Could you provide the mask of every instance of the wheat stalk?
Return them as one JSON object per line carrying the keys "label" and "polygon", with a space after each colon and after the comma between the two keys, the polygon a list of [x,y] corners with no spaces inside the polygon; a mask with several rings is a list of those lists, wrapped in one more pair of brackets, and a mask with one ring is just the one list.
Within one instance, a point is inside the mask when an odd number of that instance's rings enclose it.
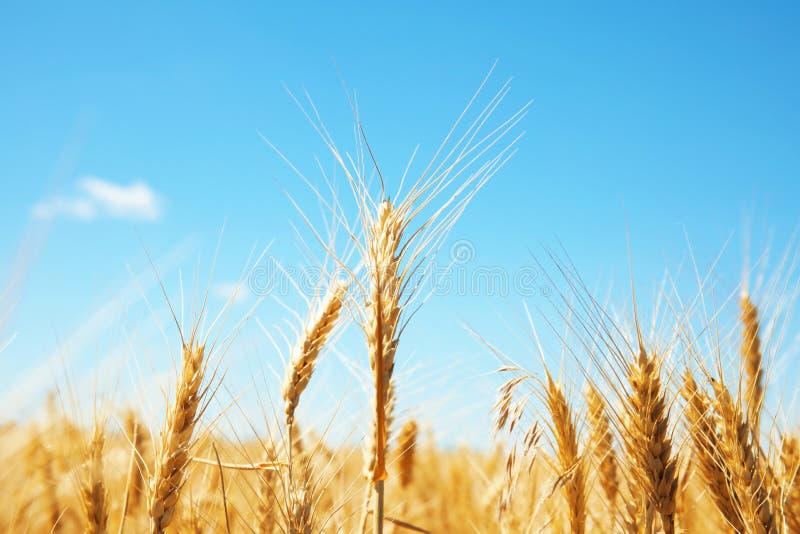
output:
{"label": "wheat stalk", "polygon": [[365,304],[366,312],[365,330],[367,335],[367,346],[374,387],[372,428],[368,435],[366,473],[372,485],[374,534],[383,532],[383,509],[384,481],[386,477],[386,456],[389,428],[394,400],[392,381],[395,354],[397,347],[401,309],[400,302],[403,283],[400,272],[400,250],[405,218],[404,211],[394,207],[390,201],[384,200],[380,204],[373,220],[368,224],[367,253],[369,284],[368,300]]}

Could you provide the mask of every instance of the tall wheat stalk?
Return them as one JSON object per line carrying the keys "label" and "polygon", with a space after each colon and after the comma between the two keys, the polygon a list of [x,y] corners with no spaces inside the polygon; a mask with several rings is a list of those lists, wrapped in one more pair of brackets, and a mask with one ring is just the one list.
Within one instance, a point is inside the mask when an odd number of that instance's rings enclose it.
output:
{"label": "tall wheat stalk", "polygon": [[373,488],[373,530],[376,534],[383,531],[383,515],[384,481],[387,475],[386,466],[386,453],[393,400],[392,378],[394,369],[394,359],[397,348],[401,310],[400,302],[402,287],[400,272],[400,249],[405,217],[404,211],[396,209],[389,200],[383,200],[379,206],[377,213],[369,226],[367,249],[369,288],[368,300],[365,304],[368,355],[373,378],[374,390],[372,428],[368,435],[367,460],[366,469]]}
{"label": "tall wheat stalk", "polygon": [[[350,185],[358,211],[358,228],[351,228],[351,222],[338,199],[332,200],[312,186],[322,205],[330,211],[335,223],[346,225],[349,236],[358,248],[358,266],[349,265],[348,254],[336,254],[329,240],[323,237],[309,224],[316,237],[351,275],[364,302],[363,309],[357,310],[359,325],[365,334],[373,385],[371,397],[371,419],[366,441],[366,467],[369,495],[365,502],[372,500],[374,534],[382,534],[384,517],[383,506],[387,450],[395,400],[393,377],[396,352],[401,332],[406,323],[400,317],[432,273],[428,268],[453,226],[476,193],[496,174],[513,155],[518,136],[503,144],[526,114],[528,105],[495,125],[490,119],[510,90],[507,81],[473,118],[469,113],[490,77],[490,71],[417,178],[406,182],[406,175],[413,161],[413,156],[394,193],[387,192],[387,183],[368,142],[354,102],[353,106],[359,138],[355,158],[340,152],[313,102],[308,98],[309,110],[295,97],[296,102],[325,144]],[[307,184],[307,178],[276,149],[278,153]],[[374,170],[381,189],[378,194],[371,176]],[[336,195],[335,187],[331,187],[332,196]]]}

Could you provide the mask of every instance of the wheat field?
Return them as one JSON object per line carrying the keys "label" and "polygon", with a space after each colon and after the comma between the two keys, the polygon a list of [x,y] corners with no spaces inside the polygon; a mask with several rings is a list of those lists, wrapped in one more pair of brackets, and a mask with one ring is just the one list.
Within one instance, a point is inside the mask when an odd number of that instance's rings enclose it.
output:
{"label": "wheat field", "polygon": [[[783,408],[766,402],[785,315],[794,293],[793,263],[784,263],[769,291],[749,294],[746,276],[736,294],[721,297],[727,316],[699,297],[710,288],[701,281],[696,294],[679,296],[674,287],[657,294],[658,310],[651,319],[637,309],[638,290],[618,291],[619,301],[634,303],[632,310],[611,307],[589,289],[564,257],[553,254],[547,270],[556,288],[549,320],[533,316],[522,335],[531,340],[531,354],[508,355],[498,348],[503,340],[483,339],[479,324],[473,327],[477,348],[498,361],[498,396],[482,399],[496,426],[482,448],[437,446],[437,429],[421,416],[412,420],[394,410],[401,393],[396,364],[415,347],[403,332],[427,298],[415,278],[431,274],[426,270],[470,201],[515,153],[526,106],[496,119],[509,85],[485,99],[482,85],[431,161],[415,175],[396,180],[383,175],[361,130],[355,157],[339,151],[311,101],[298,102],[345,177],[353,203],[343,202],[323,185],[312,189],[347,243],[343,251],[323,229],[308,228],[308,235],[334,266],[319,297],[297,313],[300,320],[285,361],[280,391],[268,392],[279,407],[269,418],[269,433],[245,441],[216,430],[213,422],[226,413],[211,402],[225,385],[225,341],[205,326],[209,311],[201,305],[188,325],[168,330],[179,357],[161,420],[151,425],[134,409],[97,400],[90,424],[81,424],[54,392],[42,419],[4,423],[0,448],[2,458],[0,528],[6,532],[120,532],[393,533],[692,532],[800,533],[800,435]],[[315,387],[314,370],[345,328],[359,332],[370,377],[364,434],[344,443],[330,444],[324,432],[300,417],[306,389]],[[539,330],[558,332],[557,343],[540,343]],[[252,412],[244,416],[255,422],[266,415]]]}

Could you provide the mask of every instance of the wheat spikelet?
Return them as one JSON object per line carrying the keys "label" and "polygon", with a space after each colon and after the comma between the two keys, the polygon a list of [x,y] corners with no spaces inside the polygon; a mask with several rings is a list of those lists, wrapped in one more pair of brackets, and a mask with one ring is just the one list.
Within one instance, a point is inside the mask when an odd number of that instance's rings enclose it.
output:
{"label": "wheat spikelet", "polygon": [[399,472],[400,485],[404,488],[409,486],[413,480],[414,459],[418,429],[415,421],[410,420],[402,427],[398,436]]}
{"label": "wheat spikelet", "polygon": [[88,475],[81,483],[80,489],[81,503],[84,515],[85,534],[104,534],[107,530],[108,513],[107,504],[107,495],[103,477],[103,465],[102,461],[104,442],[103,426],[101,422],[95,421],[89,448],[88,461]]}
{"label": "wheat spikelet", "polygon": [[758,435],[764,395],[764,382],[763,360],[760,343],[758,310],[746,293],[740,300],[741,320],[743,327],[742,342],[740,351],[746,375],[746,397],[748,422],[756,436]]}
{"label": "wheat spikelet", "polygon": [[767,489],[764,463],[758,451],[757,445],[752,442],[753,437],[741,407],[731,396],[728,390],[721,381],[715,379],[712,383],[715,395],[715,409],[719,417],[720,433],[720,442],[719,451],[726,467],[730,472],[730,485],[736,497],[742,523],[748,533],[759,533],[776,534],[778,529]]}
{"label": "wheat spikelet", "polygon": [[590,442],[598,467],[600,484],[603,490],[609,506],[613,509],[616,503],[619,486],[617,460],[613,445],[613,437],[608,416],[606,412],[606,405],[605,401],[593,384],[589,383],[585,393],[588,412],[588,420],[592,430]]}
{"label": "wheat spikelet", "polygon": [[708,489],[715,505],[727,523],[738,532],[742,532],[744,528],[738,512],[739,507],[729,485],[730,474],[720,454],[720,446],[716,420],[710,399],[698,386],[690,371],[686,371],[680,393],[686,401],[685,415],[694,449],[694,466]]}
{"label": "wheat spikelet", "polygon": [[201,400],[206,390],[201,388],[205,372],[204,345],[200,345],[192,340],[182,347],[182,367],[173,402],[169,407],[156,455],[154,471],[149,481],[148,508],[150,523],[150,529],[153,534],[162,534],[173,519],[178,499],[185,480],[192,438],[199,411]]}
{"label": "wheat spikelet", "polygon": [[578,434],[573,414],[560,385],[553,381],[552,377],[547,372],[546,397],[546,404],[552,420],[552,428],[557,447],[556,454],[560,471],[559,475],[564,479],[563,490],[568,509],[570,528],[572,534],[581,534],[585,531],[586,517],[586,482],[585,469],[582,458],[579,453]]}
{"label": "wheat spikelet", "polygon": [[286,374],[282,388],[282,394],[285,405],[285,418],[287,426],[290,430],[294,422],[294,414],[301,395],[306,388],[312,375],[316,361],[334,327],[342,308],[346,287],[344,283],[337,282],[329,289],[318,310],[313,310],[299,339],[292,351],[291,358],[286,370]]}
{"label": "wheat spikelet", "polygon": [[[631,463],[633,477],[649,500],[648,517],[654,512],[660,514],[663,530],[668,534],[674,533],[675,495],[678,483],[676,458],[672,454],[672,446],[668,431],[669,416],[665,394],[661,384],[659,360],[655,355],[649,355],[641,345],[638,356],[629,366],[628,379],[631,389],[627,399],[623,436]],[[648,530],[651,525],[648,519]]]}

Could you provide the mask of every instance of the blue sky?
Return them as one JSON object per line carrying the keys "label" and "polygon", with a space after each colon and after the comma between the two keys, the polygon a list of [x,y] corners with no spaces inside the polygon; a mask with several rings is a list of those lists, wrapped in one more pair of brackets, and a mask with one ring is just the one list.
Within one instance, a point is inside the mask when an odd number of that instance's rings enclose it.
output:
{"label": "blue sky", "polygon": [[[731,239],[716,274],[722,291],[734,292],[739,282],[748,231],[756,250],[785,247],[797,226],[800,159],[797,95],[800,16],[792,4],[619,3],[615,5],[508,3],[469,7],[462,3],[407,3],[397,7],[344,5],[294,6],[257,3],[224,6],[142,3],[124,10],[102,3],[58,4],[13,2],[0,7],[0,179],[5,194],[0,195],[0,274],[14,282],[5,299],[17,302],[3,326],[2,339],[15,337],[0,359],[0,391],[31,391],[16,398],[31,402],[49,382],[28,383],[32,372],[64,373],[54,362],[62,361],[81,384],[103,363],[134,353],[144,372],[168,373],[171,368],[157,324],[171,332],[146,256],[150,253],[173,296],[177,294],[177,273],[207,275],[223,222],[226,226],[213,283],[222,292],[240,273],[252,248],[273,242],[269,252],[289,266],[301,261],[291,224],[303,225],[283,190],[312,207],[314,199],[258,135],[262,133],[311,176],[320,179],[312,158],[325,150],[284,89],[308,90],[344,149],[351,146],[352,117],[340,79],[357,92],[364,126],[385,174],[396,181],[414,145],[431,152],[496,58],[492,88],[513,76],[512,89],[502,112],[508,114],[532,99],[518,155],[474,200],[453,232],[451,242],[468,239],[475,252],[473,264],[518,272],[544,244],[562,244],[590,284],[615,285],[620,300],[626,297],[629,234],[636,281],[645,293],[687,258],[686,234],[703,269]],[[449,294],[430,299],[404,337],[409,413],[430,402],[482,419],[491,404],[492,381],[484,375],[496,365],[491,355],[463,330],[464,323],[501,345],[522,318],[525,296],[512,292],[506,296]],[[270,343],[254,330],[226,361],[233,392],[245,387],[253,370],[279,364]],[[332,356],[320,379],[330,386],[354,380]],[[281,309],[267,304],[255,314],[264,324],[280,324]],[[350,332],[353,359],[365,366],[356,334]],[[120,371],[120,392],[142,384]],[[231,315],[245,313],[244,301]]]}

